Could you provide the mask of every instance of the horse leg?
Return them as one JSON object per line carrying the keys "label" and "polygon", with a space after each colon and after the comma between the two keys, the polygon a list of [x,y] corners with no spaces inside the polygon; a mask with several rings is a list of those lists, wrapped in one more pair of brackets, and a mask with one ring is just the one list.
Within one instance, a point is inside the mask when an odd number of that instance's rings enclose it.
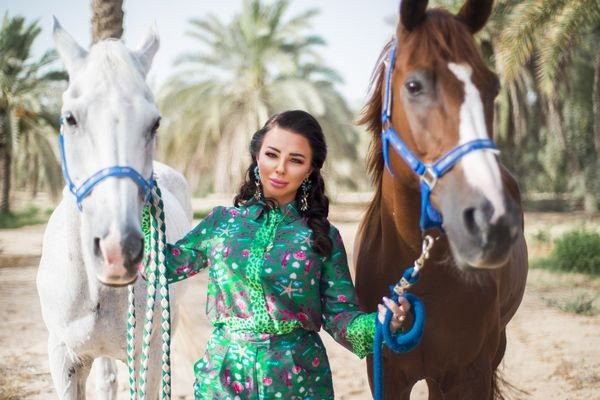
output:
{"label": "horse leg", "polygon": [[440,387],[439,383],[436,380],[429,378],[426,381],[428,389],[428,400],[443,400],[445,399]]}
{"label": "horse leg", "polygon": [[485,359],[475,360],[475,361],[465,368],[455,372],[448,373],[440,383],[441,392],[444,400],[493,400],[493,392],[492,388],[493,374],[489,360]]}
{"label": "horse leg", "polygon": [[91,359],[87,357],[80,358],[69,349],[67,347],[65,343],[58,341],[51,333],[48,342],[49,363],[52,379],[59,399],[64,400],[85,400],[86,395],[85,390],[85,384],[91,368]]}
{"label": "horse leg", "polygon": [[99,399],[113,400],[117,398],[118,378],[118,374],[116,362],[111,357],[103,356],[95,360],[94,365],[95,370],[96,392],[96,397]]}

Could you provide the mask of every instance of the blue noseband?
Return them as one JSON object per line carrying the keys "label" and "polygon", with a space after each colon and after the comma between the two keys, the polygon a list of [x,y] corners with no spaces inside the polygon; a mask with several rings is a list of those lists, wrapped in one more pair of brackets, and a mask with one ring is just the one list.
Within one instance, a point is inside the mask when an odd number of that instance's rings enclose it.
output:
{"label": "blue noseband", "polygon": [[81,212],[82,208],[81,203],[91,192],[95,185],[110,177],[121,178],[129,178],[133,180],[143,193],[146,200],[154,184],[153,174],[147,180],[138,172],[134,169],[128,166],[114,166],[101,169],[88,178],[78,187],[76,185],[70,177],[65,154],[63,129],[64,119],[61,115],[59,120],[60,124],[59,147],[63,176],[70,190],[76,198],[77,204]]}
{"label": "blue noseband", "polygon": [[394,40],[390,51],[385,79],[385,94],[381,118],[382,124],[382,150],[384,161],[389,172],[393,177],[389,155],[389,149],[390,145],[405,162],[420,178],[421,198],[421,208],[420,227],[422,231],[431,228],[442,228],[442,217],[439,211],[431,204],[430,195],[436,184],[438,179],[451,169],[463,156],[473,151],[484,149],[498,149],[491,139],[476,139],[457,146],[444,155],[432,164],[426,164],[419,160],[409,149],[392,126],[391,119],[392,91],[392,84],[391,79],[394,68],[397,44]]}

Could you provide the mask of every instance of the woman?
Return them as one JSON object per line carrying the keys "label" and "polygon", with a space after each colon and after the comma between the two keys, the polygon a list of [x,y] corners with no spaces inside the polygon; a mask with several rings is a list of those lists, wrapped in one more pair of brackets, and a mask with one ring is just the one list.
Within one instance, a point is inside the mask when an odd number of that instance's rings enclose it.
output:
{"label": "woman", "polygon": [[[362,313],[358,308],[355,292],[348,269],[346,253],[339,232],[328,220],[328,203],[321,171],[326,155],[326,146],[321,127],[311,115],[303,111],[288,111],[272,117],[253,137],[250,146],[252,162],[248,168],[245,181],[234,200],[235,207],[217,207],[186,236],[173,245],[168,245],[167,258],[168,281],[174,282],[190,277],[205,267],[209,269],[207,313],[214,327],[205,354],[194,366],[196,379],[194,390],[196,399],[334,399],[331,374],[325,350],[318,334],[321,326],[347,348],[362,358],[371,351],[374,332],[375,314]],[[404,298],[397,304],[384,297],[383,302],[394,314],[392,329],[398,330],[409,306]],[[380,304],[379,312],[381,320],[386,309]]]}

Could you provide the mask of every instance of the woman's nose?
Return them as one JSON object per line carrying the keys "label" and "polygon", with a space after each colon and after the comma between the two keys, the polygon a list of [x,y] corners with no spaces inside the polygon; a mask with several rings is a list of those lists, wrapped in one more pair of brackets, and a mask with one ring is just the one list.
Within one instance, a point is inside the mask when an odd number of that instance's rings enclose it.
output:
{"label": "woman's nose", "polygon": [[279,162],[278,163],[276,170],[277,173],[282,175],[285,174],[285,163],[283,160]]}

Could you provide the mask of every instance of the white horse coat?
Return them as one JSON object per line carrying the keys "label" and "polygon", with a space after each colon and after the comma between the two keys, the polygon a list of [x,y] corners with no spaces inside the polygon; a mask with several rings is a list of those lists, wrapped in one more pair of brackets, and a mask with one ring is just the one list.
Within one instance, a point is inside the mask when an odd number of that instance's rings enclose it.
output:
{"label": "white horse coat", "polygon": [[[141,257],[140,242],[141,238],[140,221],[144,199],[137,186],[131,179],[109,178],[96,185],[91,194],[81,202],[81,212],[73,195],[65,188],[62,200],[51,216],[45,232],[37,282],[43,318],[49,332],[48,346],[50,370],[59,399],[84,399],[86,380],[95,359],[98,399],[116,399],[117,383],[116,359],[126,362],[127,286],[136,276]],[[166,166],[152,161],[154,152],[154,126],[159,117],[151,95],[144,79],[158,46],[158,36],[152,30],[139,51],[128,51],[121,41],[109,40],[95,44],[87,54],[55,21],[54,35],[57,48],[70,76],[69,86],[63,97],[63,118],[67,118],[65,125],[65,154],[71,178],[77,185],[100,169],[117,165],[128,165],[146,177],[153,171],[162,193],[165,209],[168,242],[174,242],[190,229],[192,212],[187,186],[183,176]],[[160,348],[158,316],[156,311],[154,333],[151,341],[147,393],[149,399],[157,398],[160,384]],[[138,278],[135,282],[137,326],[136,358],[140,355],[146,291],[146,282]]]}

